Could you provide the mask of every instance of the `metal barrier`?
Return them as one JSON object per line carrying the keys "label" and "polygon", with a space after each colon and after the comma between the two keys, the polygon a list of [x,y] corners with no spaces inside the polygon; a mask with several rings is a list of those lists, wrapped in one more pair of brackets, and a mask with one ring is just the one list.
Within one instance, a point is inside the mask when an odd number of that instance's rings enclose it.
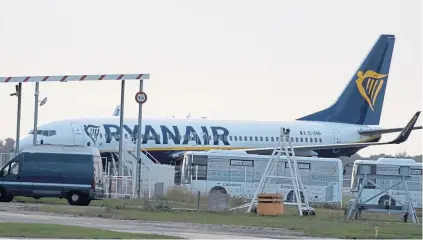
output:
{"label": "metal barrier", "polygon": [[[104,175],[103,180],[104,186],[103,184],[105,194],[104,194],[106,198],[134,198],[136,194],[133,190],[132,185],[132,176],[108,176]],[[120,188],[118,188],[118,185],[123,186]]]}
{"label": "metal barrier", "polygon": [[[103,176],[103,185],[105,198],[119,198],[134,199],[138,198],[138,194],[136,184],[137,179],[134,179],[134,176],[107,176],[105,173]],[[149,178],[141,178],[140,189],[141,198],[146,198],[150,199],[153,193],[152,193],[154,186],[152,186],[151,176],[150,174]],[[147,171],[144,171],[144,175],[148,173]],[[120,188],[117,186],[121,186]]]}

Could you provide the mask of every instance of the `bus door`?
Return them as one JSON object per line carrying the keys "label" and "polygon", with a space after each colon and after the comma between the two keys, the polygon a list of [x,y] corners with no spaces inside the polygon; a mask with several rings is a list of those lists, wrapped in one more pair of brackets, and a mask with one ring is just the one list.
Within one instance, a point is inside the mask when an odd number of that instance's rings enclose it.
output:
{"label": "bus door", "polygon": [[234,196],[243,197],[248,199],[253,197],[254,192],[253,191],[253,187],[254,181],[253,183],[254,169],[254,160],[248,160],[230,159],[230,167],[229,182],[227,188],[229,193]]}
{"label": "bus door", "polygon": [[252,199],[254,195],[254,174],[255,174],[253,166],[245,166],[244,169],[244,173],[245,177],[244,181],[245,181],[244,193],[244,197],[247,199]]}

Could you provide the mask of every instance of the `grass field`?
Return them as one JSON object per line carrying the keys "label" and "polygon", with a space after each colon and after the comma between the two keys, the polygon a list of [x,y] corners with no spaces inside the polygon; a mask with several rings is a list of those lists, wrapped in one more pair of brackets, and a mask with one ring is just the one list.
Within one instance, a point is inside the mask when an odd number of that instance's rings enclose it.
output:
{"label": "grass field", "polygon": [[[149,211],[145,209],[145,201],[141,200],[107,199],[92,202],[89,207],[79,207],[69,206],[66,200],[44,198],[37,200],[30,198],[21,198],[17,197],[14,202],[46,204],[51,204],[39,207],[40,211],[65,214],[70,214],[78,216],[86,216],[119,219],[134,220],[189,222],[195,223],[210,224],[240,225],[283,228],[303,232],[308,236],[328,237],[351,238],[375,238],[375,227],[378,227],[378,238],[422,238],[422,224],[404,223],[400,221],[401,216],[397,215],[381,214],[364,212],[361,220],[352,221],[344,220],[344,211],[341,209],[332,209],[316,208],[316,216],[309,216],[299,217],[296,208],[285,206],[286,210],[284,216],[274,217],[257,216],[256,214],[247,214],[245,209],[225,214],[211,213],[206,212],[207,204],[207,199],[200,198],[200,207],[201,211],[196,212],[163,210],[161,211]],[[196,196],[178,191],[171,191],[163,200],[172,201],[172,207],[183,208],[196,208],[197,204]],[[241,205],[240,200],[232,200],[230,204],[233,207]]]}
{"label": "grass field", "polygon": [[5,223],[1,222],[0,225],[0,236],[5,237],[12,237],[35,238],[49,238],[74,239],[78,238],[93,239],[97,238],[102,239],[172,239],[181,239],[175,237],[162,235],[150,234],[142,234],[118,232],[112,231],[102,230],[91,228],[80,227],[74,226],[68,226],[52,224],[43,224],[21,223]]}
{"label": "grass field", "polygon": [[348,221],[344,219],[343,210],[321,209],[316,209],[316,216],[306,216],[300,217],[294,208],[286,208],[286,212],[283,216],[275,217],[258,216],[255,214],[248,214],[243,212],[222,214],[203,212],[174,212],[170,211],[152,212],[133,208],[128,205],[116,208],[110,207],[95,208],[85,207],[61,206],[41,206],[40,211],[75,215],[118,219],[135,220],[165,221],[188,222],[206,224],[240,225],[283,228],[291,230],[301,231],[310,236],[327,237],[352,238],[375,238],[375,226],[379,229],[378,238],[417,238],[421,239],[422,233],[422,225],[418,224],[404,223],[400,222],[400,216],[396,215],[364,213],[363,217],[369,220]]}

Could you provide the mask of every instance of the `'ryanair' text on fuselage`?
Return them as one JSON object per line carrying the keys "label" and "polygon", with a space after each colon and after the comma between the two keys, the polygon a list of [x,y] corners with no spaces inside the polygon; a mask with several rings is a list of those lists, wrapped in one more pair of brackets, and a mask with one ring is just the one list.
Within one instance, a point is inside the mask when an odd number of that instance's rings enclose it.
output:
{"label": "'ryanair' text on fuselage", "polygon": [[[187,144],[191,141],[195,141],[199,145],[217,145],[221,142],[225,145],[230,145],[228,141],[229,132],[227,128],[219,126],[212,126],[208,127],[204,126],[200,126],[196,131],[194,127],[189,125],[184,127],[172,126],[171,130],[165,125],[156,126],[154,127],[150,125],[144,125],[142,130],[144,130],[141,135],[142,139],[142,144],[146,144],[149,141],[153,141],[157,144],[171,144],[170,140],[174,145]],[[113,141],[119,141],[119,126],[112,124],[103,124],[104,132],[106,143],[110,143]],[[84,131],[95,143],[97,141],[101,126],[88,124],[90,125],[84,125]],[[133,142],[136,142],[138,129],[138,124],[131,128],[127,125],[123,125],[124,130],[130,135]]]}

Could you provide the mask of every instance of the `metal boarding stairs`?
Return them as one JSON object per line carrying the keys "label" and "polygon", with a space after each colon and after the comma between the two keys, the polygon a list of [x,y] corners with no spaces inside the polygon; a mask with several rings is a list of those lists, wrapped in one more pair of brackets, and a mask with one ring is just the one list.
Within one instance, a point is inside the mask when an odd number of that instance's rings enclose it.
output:
{"label": "metal boarding stairs", "polygon": [[[315,215],[314,208],[310,207],[303,185],[301,177],[298,172],[299,172],[298,165],[296,159],[295,153],[291,143],[291,139],[289,135],[290,130],[286,128],[281,128],[281,132],[280,139],[275,149],[274,149],[270,159],[264,171],[260,182],[256,189],[255,193],[248,209],[247,212],[251,212],[254,206],[258,199],[258,194],[264,191],[267,183],[268,185],[271,179],[291,179],[295,196],[296,206],[297,204],[300,216],[307,215]],[[290,176],[280,176],[276,175],[277,164],[280,160],[282,154],[286,155]],[[301,192],[303,193],[304,199],[304,203],[302,203]]]}
{"label": "metal boarding stairs", "polygon": [[[112,157],[111,162],[112,165],[111,168],[113,172],[112,174],[116,176],[120,174],[117,172],[118,166],[117,161],[122,161],[123,165],[123,172],[119,173],[122,175],[127,175],[132,176],[132,173],[137,170],[133,170],[137,168],[138,163],[137,158],[136,149],[131,150],[125,149],[124,148],[122,156],[123,158],[122,160],[118,159],[118,153],[112,153]],[[147,153],[145,155],[141,150],[140,153],[141,163],[143,166],[148,166],[152,164],[160,164],[160,162],[144,149],[141,149]]]}

